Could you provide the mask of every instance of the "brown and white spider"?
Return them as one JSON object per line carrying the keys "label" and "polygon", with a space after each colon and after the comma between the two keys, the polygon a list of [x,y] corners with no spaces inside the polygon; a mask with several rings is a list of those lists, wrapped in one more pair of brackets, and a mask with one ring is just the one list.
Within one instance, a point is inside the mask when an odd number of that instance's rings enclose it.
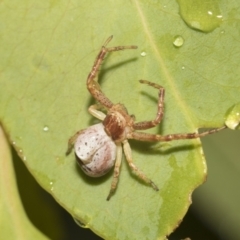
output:
{"label": "brown and white spider", "polygon": [[[148,184],[150,184],[154,190],[158,191],[159,190],[155,183],[150,179],[140,170],[137,167],[132,160],[131,148],[128,142],[128,139],[135,139],[135,140],[152,142],[157,141],[169,141],[183,139],[190,139],[202,137],[206,135],[214,133],[226,128],[226,126],[214,129],[202,133],[170,134],[164,136],[135,131],[138,130],[145,130],[154,127],[160,123],[163,117],[164,109],[164,88],[157,84],[144,80],[140,80],[140,83],[146,84],[159,90],[159,95],[156,116],[154,120],[139,122],[135,122],[135,118],[133,115],[129,115],[125,106],[119,103],[114,105],[103,93],[96,79],[99,71],[100,66],[103,61],[105,56],[108,52],[112,52],[127,49],[136,49],[138,46],[120,46],[106,48],[107,44],[111,41],[113,36],[110,36],[102,47],[87,78],[87,87],[91,95],[100,103],[89,107],[89,113],[103,122],[79,131],[69,139],[67,154],[69,154],[74,145],[74,147],[78,162],[83,171],[88,175],[92,177],[99,177],[105,174],[115,165],[114,170],[114,174],[109,194],[107,200],[112,196],[117,186],[119,176],[122,157],[122,146],[127,161],[132,171],[141,179]],[[100,111],[101,108],[105,108],[107,115]]]}

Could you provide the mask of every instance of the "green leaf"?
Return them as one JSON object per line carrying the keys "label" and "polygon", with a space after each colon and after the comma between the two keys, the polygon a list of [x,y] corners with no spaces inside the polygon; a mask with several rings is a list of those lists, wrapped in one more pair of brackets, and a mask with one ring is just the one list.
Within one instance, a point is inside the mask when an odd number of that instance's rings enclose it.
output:
{"label": "green leaf", "polygon": [[[0,118],[10,140],[30,171],[41,185],[45,189],[72,215],[96,233],[106,239],[137,239],[141,236],[147,239],[163,239],[176,228],[189,207],[192,191],[206,179],[206,165],[199,140],[177,141],[167,145],[131,142],[134,163],[159,186],[160,191],[156,192],[132,175],[126,163],[121,167],[120,180],[116,192],[109,202],[106,201],[112,179],[112,172],[101,178],[93,179],[84,175],[77,166],[74,155],[65,156],[68,138],[78,131],[98,122],[87,111],[88,107],[95,102],[86,89],[86,78],[103,43],[111,35],[115,36],[108,46],[137,45],[138,49],[112,53],[106,58],[98,80],[105,94],[115,103],[122,102],[131,114],[135,115],[138,121],[152,119],[156,116],[158,94],[156,90],[139,83],[138,79],[145,79],[162,85],[166,90],[164,119],[160,126],[146,132],[162,134],[193,132],[202,127],[218,127],[224,124],[226,110],[239,101],[239,37],[240,33],[239,14],[239,4],[235,1],[218,3],[223,19],[219,27],[207,34],[189,28],[179,14],[179,7],[176,2],[122,1],[41,1],[25,0],[20,5],[17,0],[1,4],[1,47]],[[176,47],[176,38],[183,40]]]}

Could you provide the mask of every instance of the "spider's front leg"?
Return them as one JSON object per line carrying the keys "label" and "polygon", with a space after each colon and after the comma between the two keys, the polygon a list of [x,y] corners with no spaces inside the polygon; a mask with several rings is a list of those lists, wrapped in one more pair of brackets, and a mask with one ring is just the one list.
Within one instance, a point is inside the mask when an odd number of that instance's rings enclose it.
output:
{"label": "spider's front leg", "polygon": [[140,83],[146,84],[155,88],[159,90],[159,94],[157,110],[157,114],[154,120],[150,121],[144,121],[136,123],[134,123],[133,128],[136,130],[145,130],[154,127],[160,123],[163,117],[164,111],[164,99],[165,89],[161,86],[155,83],[150,82],[146,80],[140,80]]}
{"label": "spider's front leg", "polygon": [[103,112],[99,111],[99,109],[102,109],[102,106],[98,104],[94,104],[96,105],[91,105],[88,109],[89,113],[98,119],[102,121],[103,121],[106,116]]}
{"label": "spider's front leg", "polygon": [[107,108],[111,108],[113,105],[113,104],[104,94],[101,90],[100,86],[96,80],[98,75],[99,70],[102,63],[106,54],[109,52],[118,51],[128,49],[137,49],[137,46],[119,46],[106,48],[107,44],[112,40],[113,36],[110,36],[106,41],[102,47],[95,61],[91,71],[88,76],[87,81],[87,87],[92,96],[99,102],[104,106]]}
{"label": "spider's front leg", "polygon": [[159,190],[158,188],[153,181],[146,176],[141,170],[137,168],[137,166],[133,163],[132,158],[132,154],[130,146],[127,140],[124,140],[123,143],[123,147],[127,162],[128,162],[129,166],[131,169],[137,176],[138,177],[148,184],[152,186],[153,189],[157,191]]}

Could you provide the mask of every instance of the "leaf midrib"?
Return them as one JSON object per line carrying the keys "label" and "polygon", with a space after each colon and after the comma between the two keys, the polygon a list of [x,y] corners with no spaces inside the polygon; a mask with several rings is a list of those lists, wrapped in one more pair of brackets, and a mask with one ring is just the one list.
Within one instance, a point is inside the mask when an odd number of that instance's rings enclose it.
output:
{"label": "leaf midrib", "polygon": [[183,114],[188,125],[192,128],[196,128],[192,119],[189,117],[190,115],[189,113],[191,112],[189,108],[187,103],[181,98],[181,94],[176,86],[173,78],[169,70],[166,66],[164,61],[161,55],[161,52],[159,47],[154,39],[152,32],[149,29],[146,18],[138,1],[134,0],[133,2],[135,3],[137,11],[138,14],[142,23],[143,29],[147,36],[149,40],[149,44],[152,48],[160,65],[166,80],[168,83],[170,87],[173,94],[171,94],[175,97],[175,101],[181,110],[180,110]]}

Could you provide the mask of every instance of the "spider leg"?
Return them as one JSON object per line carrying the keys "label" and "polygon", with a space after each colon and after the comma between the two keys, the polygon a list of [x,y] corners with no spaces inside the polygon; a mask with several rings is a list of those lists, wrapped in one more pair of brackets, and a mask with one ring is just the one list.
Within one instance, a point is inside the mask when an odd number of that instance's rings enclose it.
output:
{"label": "spider leg", "polygon": [[109,52],[118,51],[128,49],[135,49],[138,47],[136,46],[121,46],[106,48],[107,44],[112,40],[113,36],[110,36],[106,41],[102,47],[101,50],[97,56],[91,71],[88,76],[87,81],[87,87],[92,96],[97,100],[104,106],[108,108],[112,107],[114,105],[113,104],[104,94],[101,90],[100,86],[96,80],[95,79],[97,78],[100,67],[104,59],[105,55]]}
{"label": "spider leg", "polygon": [[106,115],[102,112],[97,109],[101,109],[102,107],[101,105],[97,104],[94,105],[91,105],[88,109],[89,113],[98,119],[103,121],[105,119]]}
{"label": "spider leg", "polygon": [[158,101],[157,114],[154,120],[150,121],[144,121],[136,123],[134,123],[133,128],[136,130],[143,130],[148,129],[154,127],[160,123],[163,117],[164,113],[164,99],[165,89],[161,86],[155,83],[150,82],[145,80],[140,80],[140,83],[146,84],[155,88],[159,90],[159,97]]}
{"label": "spider leg", "polygon": [[184,139],[193,139],[203,137],[207,135],[215,133],[227,128],[225,125],[219,128],[211,129],[207,131],[201,133],[197,133],[175,134],[163,135],[152,134],[140,132],[133,132],[130,137],[127,138],[131,139],[135,139],[141,141],[147,141],[152,142],[157,141],[161,141],[165,142],[170,141]]}
{"label": "spider leg", "polygon": [[158,188],[153,181],[146,176],[142,171],[138,169],[136,165],[133,163],[132,159],[132,155],[130,146],[127,140],[124,140],[123,143],[123,147],[127,162],[128,162],[129,166],[131,169],[137,176],[138,177],[148,184],[150,184],[154,190],[158,191],[159,190]]}
{"label": "spider leg", "polygon": [[68,144],[68,148],[66,152],[66,155],[68,155],[71,151],[76,141],[76,140],[78,137],[83,131],[84,130],[81,130],[76,133],[69,139]]}
{"label": "spider leg", "polygon": [[120,170],[122,158],[122,148],[121,143],[119,144],[117,144],[117,149],[116,160],[114,168],[114,172],[113,179],[111,184],[111,188],[109,194],[107,198],[107,200],[108,202],[115,191],[118,183],[118,182]]}

